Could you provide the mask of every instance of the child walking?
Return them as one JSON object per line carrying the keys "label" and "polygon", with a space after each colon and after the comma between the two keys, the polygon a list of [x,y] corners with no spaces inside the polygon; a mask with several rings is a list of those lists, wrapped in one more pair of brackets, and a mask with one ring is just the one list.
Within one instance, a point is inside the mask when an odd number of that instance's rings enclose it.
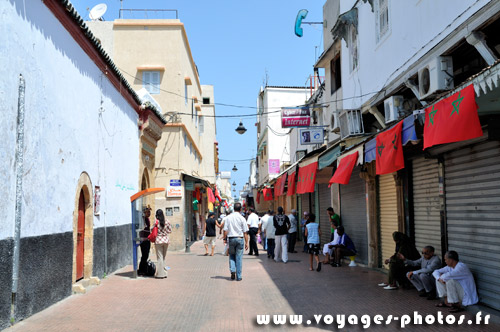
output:
{"label": "child walking", "polygon": [[309,270],[313,272],[313,255],[315,258],[317,265],[316,271],[320,273],[322,264],[319,260],[320,244],[321,230],[319,224],[315,222],[315,215],[310,212],[308,222],[309,222],[306,226],[305,231],[305,235],[307,238],[308,251],[310,256],[309,260],[310,264]]}

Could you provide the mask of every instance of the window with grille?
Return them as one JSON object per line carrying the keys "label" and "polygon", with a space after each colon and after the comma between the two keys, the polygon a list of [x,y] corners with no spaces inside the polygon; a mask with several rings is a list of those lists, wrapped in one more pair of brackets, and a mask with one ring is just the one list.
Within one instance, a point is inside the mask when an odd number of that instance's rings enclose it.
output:
{"label": "window with grille", "polygon": [[389,0],[378,0],[376,8],[376,32],[377,34],[376,39],[377,43],[388,33],[389,29]]}
{"label": "window with grille", "polygon": [[151,94],[159,94],[160,92],[160,71],[143,71],[142,76],[143,83],[143,87]]}
{"label": "window with grille", "polygon": [[349,33],[349,42],[350,64],[350,72],[354,71],[358,66],[358,59],[359,61],[358,52],[358,42],[357,29],[351,25]]}

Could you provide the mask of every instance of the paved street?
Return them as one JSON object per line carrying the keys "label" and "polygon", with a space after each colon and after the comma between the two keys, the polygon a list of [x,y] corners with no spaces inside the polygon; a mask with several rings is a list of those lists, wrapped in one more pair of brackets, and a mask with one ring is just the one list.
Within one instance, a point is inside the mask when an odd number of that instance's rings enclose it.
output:
{"label": "paved street", "polygon": [[[325,266],[321,272],[308,272],[308,256],[302,253],[291,254],[289,264],[276,263],[262,254],[258,257],[245,255],[243,262],[243,280],[239,282],[230,280],[228,269],[228,259],[221,254],[222,244],[219,240],[215,257],[203,256],[204,250],[200,241],[191,247],[191,253],[169,252],[167,256],[167,265],[171,268],[167,279],[159,280],[148,278],[131,279],[131,266],[126,267],[102,280],[101,285],[90,290],[84,295],[74,295],[29,318],[6,331],[195,331],[259,331],[276,330],[274,326],[258,325],[256,317],[263,314],[303,315],[303,325],[299,327],[287,324],[285,329],[295,329],[307,327],[307,331],[324,330],[335,330],[336,325],[316,324],[314,315],[356,314],[360,317],[365,314],[373,316],[377,314],[400,316],[418,311],[422,316],[429,314],[437,315],[438,310],[433,306],[436,302],[417,297],[415,290],[386,291],[375,285],[385,279],[385,275],[377,271],[359,267],[351,268],[344,266],[340,268]],[[404,330],[449,331],[499,331],[499,325],[443,326],[434,324],[425,326],[409,326]],[[387,331],[399,330],[400,321],[396,321],[388,326],[370,326],[370,328]],[[361,326],[348,327],[344,331],[364,330]],[[465,322],[476,317],[471,313],[465,312]],[[313,321],[308,327],[307,320]]]}

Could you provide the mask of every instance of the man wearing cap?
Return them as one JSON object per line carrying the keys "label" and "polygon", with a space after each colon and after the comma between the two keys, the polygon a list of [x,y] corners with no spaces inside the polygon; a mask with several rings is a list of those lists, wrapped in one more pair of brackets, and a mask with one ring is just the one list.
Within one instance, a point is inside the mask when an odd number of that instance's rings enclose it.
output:
{"label": "man wearing cap", "polygon": [[234,203],[234,211],[224,219],[224,235],[227,239],[229,246],[229,264],[232,280],[236,278],[237,282],[242,280],[242,265],[243,247],[246,251],[248,248],[248,227],[245,219],[241,214],[241,203]]}
{"label": "man wearing cap", "polygon": [[296,217],[298,212],[294,209],[292,209],[290,214],[288,216],[291,225],[289,230],[288,233],[288,252],[291,253],[297,253],[297,251],[295,251],[295,245],[297,237],[297,221]]}

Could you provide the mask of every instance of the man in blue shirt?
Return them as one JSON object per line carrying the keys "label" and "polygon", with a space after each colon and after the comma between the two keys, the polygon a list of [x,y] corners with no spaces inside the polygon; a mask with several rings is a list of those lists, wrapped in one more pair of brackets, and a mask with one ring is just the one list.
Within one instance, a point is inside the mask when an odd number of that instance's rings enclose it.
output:
{"label": "man in blue shirt", "polygon": [[341,261],[342,257],[347,256],[352,256],[356,255],[356,250],[354,244],[348,235],[346,234],[343,226],[339,226],[337,229],[338,236],[337,240],[333,244],[328,247],[330,248],[334,248],[332,255],[333,261],[332,266],[337,267],[341,267]]}

